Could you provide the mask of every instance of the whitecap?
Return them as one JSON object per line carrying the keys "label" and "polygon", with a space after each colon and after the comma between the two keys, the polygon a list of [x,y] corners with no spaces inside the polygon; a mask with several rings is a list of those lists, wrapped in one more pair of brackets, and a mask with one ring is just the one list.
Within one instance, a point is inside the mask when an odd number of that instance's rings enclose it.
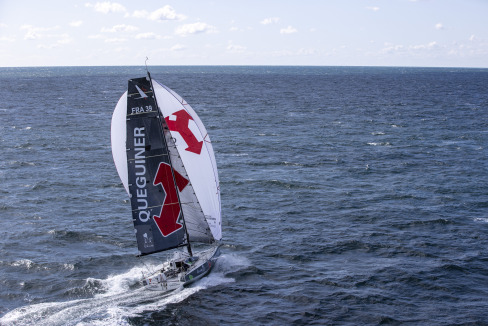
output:
{"label": "whitecap", "polygon": [[474,218],[474,221],[479,222],[488,223],[488,218]]}
{"label": "whitecap", "polygon": [[28,269],[32,268],[35,264],[34,262],[28,259],[21,259],[16,261],[15,261],[11,263],[11,266],[20,267],[25,267]]}
{"label": "whitecap", "polygon": [[388,142],[369,142],[366,144],[373,146],[390,146],[392,145]]}
{"label": "whitecap", "polygon": [[247,258],[232,254],[224,254],[218,260],[216,265],[211,273],[191,286],[168,293],[162,293],[158,291],[150,291],[141,287],[132,289],[140,280],[144,270],[157,268],[156,264],[135,267],[123,273],[111,275],[105,279],[87,278],[85,286],[95,286],[104,293],[97,292],[92,298],[78,299],[62,302],[48,302],[35,304],[17,308],[5,314],[0,320],[0,325],[75,325],[79,326],[90,325],[129,325],[128,318],[139,315],[148,311],[159,311],[167,305],[180,302],[197,292],[207,288],[236,281],[225,275],[251,265]]}

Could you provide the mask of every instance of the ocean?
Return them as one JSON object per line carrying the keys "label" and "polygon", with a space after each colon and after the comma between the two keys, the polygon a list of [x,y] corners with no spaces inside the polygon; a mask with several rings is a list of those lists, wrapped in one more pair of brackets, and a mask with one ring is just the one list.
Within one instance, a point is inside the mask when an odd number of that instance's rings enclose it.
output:
{"label": "ocean", "polygon": [[110,146],[111,112],[127,86],[127,79],[145,75],[145,67],[78,67],[0,68],[0,325],[488,325],[488,69],[375,67],[332,67],[200,66],[166,67],[150,67],[152,77],[179,93],[198,113],[212,140],[219,170],[223,218],[223,253],[210,275],[184,289],[167,294],[144,290],[139,282],[143,272],[167,258],[163,253],[138,258],[129,202],[114,166]]}

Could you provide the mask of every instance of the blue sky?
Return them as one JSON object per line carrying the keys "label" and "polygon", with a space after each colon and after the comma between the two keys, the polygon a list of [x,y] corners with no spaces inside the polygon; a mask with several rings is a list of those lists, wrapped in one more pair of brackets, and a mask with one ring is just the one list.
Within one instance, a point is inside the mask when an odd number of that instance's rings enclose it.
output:
{"label": "blue sky", "polygon": [[0,0],[0,66],[79,66],[102,65],[143,65],[147,55],[150,65],[312,65],[478,67],[488,67],[488,0],[304,0],[296,1],[278,0],[156,1],[124,1]]}

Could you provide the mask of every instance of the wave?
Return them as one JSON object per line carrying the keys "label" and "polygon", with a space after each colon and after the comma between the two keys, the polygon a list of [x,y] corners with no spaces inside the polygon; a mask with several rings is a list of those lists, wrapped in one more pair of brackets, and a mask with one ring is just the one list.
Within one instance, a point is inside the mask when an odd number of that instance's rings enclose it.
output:
{"label": "wave", "polygon": [[474,218],[475,223],[476,222],[479,222],[488,223],[488,218],[483,218],[477,217],[479,218]]}
{"label": "wave", "polygon": [[387,142],[368,142],[367,144],[371,146],[391,146],[391,143]]}
{"label": "wave", "polygon": [[228,183],[234,185],[256,185],[261,188],[266,189],[269,187],[273,187],[285,189],[322,189],[315,184],[310,184],[309,182],[295,181],[284,181],[275,179],[265,180],[245,179],[247,180],[234,180],[227,182],[221,182],[221,184],[226,184]]}
{"label": "wave", "polygon": [[156,268],[157,264],[135,267],[123,273],[109,276],[105,279],[87,278],[84,284],[78,288],[67,289],[65,294],[79,296],[85,294],[91,294],[89,298],[71,300],[60,302],[49,302],[39,303],[17,308],[5,314],[0,320],[0,325],[80,325],[131,325],[129,318],[136,317],[151,311],[160,311],[170,304],[179,303],[195,293],[208,288],[234,282],[234,279],[225,275],[227,275],[247,267],[251,264],[246,258],[231,254],[223,254],[218,260],[216,265],[211,273],[191,286],[167,293],[146,290],[139,284],[142,272]]}
{"label": "wave", "polygon": [[72,264],[68,263],[37,263],[29,259],[19,259],[12,261],[0,261],[0,266],[5,266],[14,268],[16,270],[20,270],[24,271],[29,270],[33,270],[37,271],[44,270],[67,270],[72,271],[76,267]]}

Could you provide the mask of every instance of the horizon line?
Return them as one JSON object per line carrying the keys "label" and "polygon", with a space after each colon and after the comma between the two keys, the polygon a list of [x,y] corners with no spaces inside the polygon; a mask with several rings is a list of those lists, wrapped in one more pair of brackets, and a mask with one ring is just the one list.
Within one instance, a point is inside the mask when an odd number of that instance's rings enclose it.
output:
{"label": "horizon line", "polygon": [[[149,65],[153,67],[334,67],[369,68],[433,68],[444,69],[448,68],[453,69],[488,69],[488,67],[454,66],[428,66],[406,65],[405,66],[399,65],[299,65],[287,65],[265,64],[255,64],[251,65],[247,64],[229,64],[215,65],[193,64],[175,64],[173,65]],[[0,69],[7,68],[79,68],[102,67],[145,67],[147,66],[140,64],[142,65],[45,65],[35,66],[37,65],[29,66],[0,66]]]}

